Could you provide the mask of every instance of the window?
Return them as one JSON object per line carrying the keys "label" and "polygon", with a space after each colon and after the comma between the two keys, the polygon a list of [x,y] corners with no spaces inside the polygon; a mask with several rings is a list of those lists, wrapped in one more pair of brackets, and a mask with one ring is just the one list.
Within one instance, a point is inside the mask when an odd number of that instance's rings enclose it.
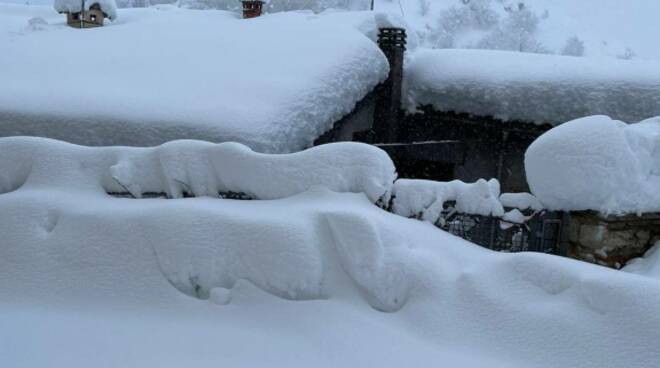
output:
{"label": "window", "polygon": [[72,19],[76,21],[79,20],[79,13],[76,13],[72,15]]}
{"label": "window", "polygon": [[98,17],[94,14],[90,15],[90,20],[93,22],[95,22],[97,18]]}

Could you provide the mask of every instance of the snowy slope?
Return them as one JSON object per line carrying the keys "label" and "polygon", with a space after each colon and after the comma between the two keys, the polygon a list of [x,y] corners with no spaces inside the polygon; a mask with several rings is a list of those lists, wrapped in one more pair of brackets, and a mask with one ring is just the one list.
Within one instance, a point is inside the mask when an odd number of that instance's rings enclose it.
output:
{"label": "snowy slope", "polygon": [[[435,362],[458,367],[618,367],[655,368],[660,358],[656,343],[660,337],[660,283],[654,279],[542,254],[503,254],[491,252],[444,233],[431,225],[384,212],[361,194],[332,192],[322,187],[286,198],[266,201],[233,201],[205,197],[173,200],[113,198],[104,193],[102,174],[124,148],[87,148],[48,140],[1,139],[0,150],[12,146],[17,158],[3,161],[0,170],[25,183],[0,193],[0,270],[0,361],[10,367],[145,367],[289,366],[294,367],[424,366]],[[30,157],[35,164],[26,168],[19,165]]]}
{"label": "snowy slope", "polygon": [[[184,10],[169,6],[154,8],[121,10],[119,19],[102,28],[80,31],[66,27],[64,17],[49,7],[0,4],[0,55],[10,55],[0,59],[0,135],[38,135],[95,145],[152,145],[178,138],[194,138],[212,141],[239,141],[259,151],[286,152],[304,148],[353,108],[356,103],[387,75],[388,65],[377,45],[364,34],[375,34],[376,21],[372,13],[357,13],[345,19],[301,13],[283,13],[245,21],[228,12]],[[28,19],[41,16],[48,24],[29,26]]]}
{"label": "snowy slope", "polygon": [[[560,53],[570,37],[577,37],[584,42],[585,56],[614,58],[624,56],[629,49],[637,59],[660,59],[660,51],[655,45],[660,29],[656,16],[660,11],[660,2],[653,0],[518,0],[491,0],[489,7],[502,18],[506,17],[505,7],[522,2],[541,18],[535,37],[547,50],[553,53]],[[376,0],[376,10],[385,11],[404,16],[410,26],[427,42],[425,46],[433,46],[432,35],[440,26],[439,21],[441,13],[452,6],[461,6],[460,0],[427,0],[428,10],[423,14],[422,0]],[[470,47],[485,34],[467,24],[467,27],[459,32],[456,47]],[[485,0],[472,0],[477,3]]]}

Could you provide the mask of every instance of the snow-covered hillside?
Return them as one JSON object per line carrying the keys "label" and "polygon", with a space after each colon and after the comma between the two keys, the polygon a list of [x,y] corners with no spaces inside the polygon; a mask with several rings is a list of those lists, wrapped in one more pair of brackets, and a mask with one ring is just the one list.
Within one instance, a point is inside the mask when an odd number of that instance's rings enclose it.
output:
{"label": "snow-covered hillside", "polygon": [[[158,367],[279,366],[302,367],[422,366],[438,363],[459,367],[543,367],[656,368],[660,357],[656,342],[660,339],[660,283],[654,278],[657,258],[653,253],[625,273],[545,254],[507,254],[491,252],[450,235],[429,224],[387,213],[375,206],[365,195],[314,188],[277,200],[237,201],[205,197],[181,199],[118,199],[105,194],[104,179],[122,156],[137,152],[135,148],[90,148],[37,138],[0,138],[0,152],[12,152],[13,158],[0,161],[0,172],[24,185],[5,187],[0,195],[0,271],[0,362],[9,367]],[[163,166],[196,169],[197,162],[163,154]],[[306,155],[288,155],[289,167],[305,167]],[[376,161],[381,154],[369,146],[362,153]],[[255,166],[253,175],[265,174],[264,169]],[[342,152],[348,146],[333,146]]]}
{"label": "snow-covered hillside", "polygon": [[[579,41],[583,42],[585,56],[600,57],[647,59],[660,59],[660,50],[656,46],[656,39],[660,31],[657,15],[660,11],[660,2],[653,0],[475,0],[468,1],[457,0],[376,0],[376,10],[402,15],[420,36],[427,47],[490,48],[501,46],[508,41],[527,41],[551,53],[559,54],[576,50]],[[530,13],[531,17],[510,17],[521,2]],[[478,11],[448,11],[452,6],[461,9],[473,7]],[[507,28],[507,20],[514,20],[512,27]],[[529,32],[531,28],[531,33],[522,35],[515,30]],[[498,28],[508,34],[497,34]],[[537,27],[530,26],[537,21]]]}

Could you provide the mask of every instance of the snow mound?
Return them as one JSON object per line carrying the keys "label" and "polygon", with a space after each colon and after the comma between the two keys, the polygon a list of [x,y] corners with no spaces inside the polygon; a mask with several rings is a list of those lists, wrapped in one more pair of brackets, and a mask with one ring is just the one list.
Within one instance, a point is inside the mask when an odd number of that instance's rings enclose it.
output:
{"label": "snow mound", "polygon": [[622,271],[628,272],[660,280],[660,241],[645,253],[643,257],[634,259],[628,262]]}
{"label": "snow mound", "polygon": [[530,210],[539,211],[544,209],[543,205],[540,202],[536,197],[529,193],[504,193],[500,195],[499,200],[504,207],[516,209],[521,210]]}
{"label": "snow mound", "polygon": [[584,116],[601,114],[625,121],[638,121],[660,115],[660,64],[655,62],[592,59],[550,55],[529,54],[513,52],[478,50],[421,50],[413,54],[406,68],[408,91],[408,110],[413,111],[421,105],[431,105],[439,111],[451,111],[483,116],[491,116],[505,121],[512,120],[557,124]]}
{"label": "snow mound", "polygon": [[[88,11],[94,5],[98,4],[103,12],[109,19],[114,20],[117,18],[117,6],[115,0],[87,0],[85,3],[85,11]],[[81,12],[83,4],[83,0],[54,0],[54,9],[59,13],[76,13]]]}
{"label": "snow mound", "polygon": [[[108,147],[84,147],[42,138],[17,137],[0,139],[0,151],[9,153],[0,157],[0,182],[2,191],[21,197],[21,193],[36,191],[71,193],[85,201],[87,207],[67,218],[54,209],[60,198],[41,208],[37,202],[22,203],[28,212],[36,210],[5,250],[21,244],[32,236],[64,233],[61,251],[80,255],[85,263],[92,261],[85,254],[94,250],[74,248],[85,237],[93,236],[85,231],[75,232],[76,222],[85,226],[118,213],[129,219],[128,233],[145,236],[139,247],[130,252],[125,249],[133,244],[121,242],[101,256],[105,262],[121,262],[121,251],[138,256],[145,273],[159,271],[167,281],[185,294],[208,300],[215,288],[232,289],[238,280],[246,280],[271,294],[294,300],[323,298],[328,295],[329,263],[340,262],[333,268],[346,270],[377,309],[393,311],[403,307],[407,290],[400,264],[391,266],[375,226],[362,218],[357,219],[330,206],[315,208],[306,204],[311,198],[335,196],[330,190],[359,192],[352,200],[364,204],[368,197],[387,201],[395,175],[393,164],[385,152],[375,147],[357,143],[339,143],[316,147],[299,153],[275,155],[258,154],[237,143],[214,144],[192,141],[176,141],[154,148]],[[186,189],[200,196],[217,196],[219,191],[242,191],[261,199],[289,198],[285,202],[261,201],[234,201],[208,198],[203,202],[171,201],[119,199],[120,207],[107,206],[112,200],[104,192],[123,188],[154,191],[162,190],[177,198]],[[11,203],[3,213],[21,219],[21,201],[13,202],[9,196]],[[116,222],[108,221],[106,229],[95,236],[110,235],[104,231],[117,231]],[[363,239],[361,244],[353,244],[353,238]],[[156,282],[151,287],[159,290],[163,286]],[[298,211],[299,216],[291,216],[290,211]],[[287,215],[283,217],[282,208],[287,208]],[[168,211],[159,210],[164,204]]]}
{"label": "snow mound", "polygon": [[482,179],[470,184],[457,180],[449,182],[440,182],[425,180],[400,179],[395,182],[393,190],[394,199],[392,206],[394,213],[407,217],[418,217],[426,221],[434,223],[439,220],[446,201],[456,201],[456,211],[470,214],[500,216],[504,215],[504,209],[498,199],[500,192],[499,182],[495,179],[488,181]]}
{"label": "snow mound", "polygon": [[391,312],[399,310],[406,303],[410,287],[405,270],[405,253],[399,255],[391,249],[398,250],[400,245],[385,247],[378,228],[368,217],[356,215],[351,213],[333,213],[326,217],[333,235],[342,266],[347,273],[363,290],[372,306],[382,311]]}
{"label": "snow mound", "polygon": [[[0,4],[0,54],[13,56],[0,59],[0,136],[26,135],[47,137],[87,145],[155,146],[175,139],[199,139],[215,142],[238,141],[259,152],[276,153],[294,152],[310,146],[316,138],[332,128],[333,124],[352,111],[357,103],[387,77],[389,67],[386,59],[376,44],[364,34],[373,34],[378,23],[374,13],[358,13],[343,17],[337,14],[313,15],[302,13],[280,13],[249,20],[237,19],[236,14],[222,11],[197,11],[166,7],[121,10],[122,21],[90,32],[77,32],[64,26],[62,16],[45,7]],[[43,17],[50,26],[42,32],[24,32],[26,21],[37,15]],[[70,48],[62,45],[85,45],[85,58],[72,58]]]}
{"label": "snow mound", "polygon": [[[196,141],[173,141],[154,148],[107,147],[103,148],[82,147],[43,138],[0,138],[0,151],[8,153],[0,156],[0,193],[12,191],[27,183],[31,185],[54,185],[59,182],[83,185],[91,192],[129,193],[138,198],[147,193],[164,193],[171,198],[181,198],[185,193],[189,195],[218,197],[219,193],[243,193],[255,199],[274,199],[287,197],[304,192],[314,187],[324,187],[337,192],[365,193],[372,202],[388,203],[396,174],[394,165],[388,155],[379,148],[365,144],[349,142],[329,144],[315,147],[297,153],[273,155],[256,153],[243,145],[231,142],[218,144]],[[87,170],[83,172],[74,162],[74,158],[85,162]]]}
{"label": "snow mound", "polygon": [[529,184],[534,195],[548,208],[554,210],[594,210],[606,213],[631,213],[660,211],[660,128],[660,119],[651,119],[635,124],[628,125],[605,116],[593,116],[565,123],[547,132],[530,145],[525,155],[525,167]]}

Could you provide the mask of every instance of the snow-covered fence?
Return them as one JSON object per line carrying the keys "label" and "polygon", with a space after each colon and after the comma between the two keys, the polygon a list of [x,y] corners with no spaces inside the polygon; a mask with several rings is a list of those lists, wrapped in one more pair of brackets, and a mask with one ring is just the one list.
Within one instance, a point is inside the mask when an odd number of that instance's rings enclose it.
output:
{"label": "snow-covered fence", "polygon": [[489,216],[459,213],[451,208],[451,203],[444,222],[437,225],[443,230],[477,244],[496,251],[511,252],[529,251],[565,255],[566,251],[562,245],[562,230],[563,222],[561,213],[545,211],[536,212],[525,214],[514,209],[511,213],[520,219],[511,219]]}
{"label": "snow-covered fence", "polygon": [[474,183],[465,183],[461,181],[442,182],[400,179],[394,185],[391,210],[397,214],[430,222],[442,229],[479,245],[498,251],[534,251],[546,253],[561,254],[565,253],[561,246],[562,224],[562,213],[546,211],[538,200],[529,193],[505,193],[501,195],[499,182],[493,178],[489,181],[481,179]]}
{"label": "snow-covered fence", "polygon": [[152,148],[110,147],[84,147],[48,139],[28,137],[0,138],[0,194],[12,191],[25,185],[44,185],[53,186],[74,184],[92,191],[140,198],[146,193],[160,193],[169,198],[192,196],[218,197],[221,192],[236,196],[244,195],[256,199],[276,199],[290,197],[316,187],[324,187],[336,192],[364,193],[373,203],[388,203],[396,174],[393,163],[385,152],[373,146],[349,142],[324,145],[296,153],[276,155],[256,153],[240,143],[215,144],[198,141],[174,141]]}

